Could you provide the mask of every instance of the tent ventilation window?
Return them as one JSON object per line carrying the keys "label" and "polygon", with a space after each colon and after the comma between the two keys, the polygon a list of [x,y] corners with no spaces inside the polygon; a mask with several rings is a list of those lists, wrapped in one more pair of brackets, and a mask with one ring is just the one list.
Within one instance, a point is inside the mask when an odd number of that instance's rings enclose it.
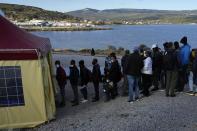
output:
{"label": "tent ventilation window", "polygon": [[21,67],[19,66],[0,66],[0,107],[6,107],[19,106],[23,106],[25,105],[23,91],[22,77],[21,72]]}

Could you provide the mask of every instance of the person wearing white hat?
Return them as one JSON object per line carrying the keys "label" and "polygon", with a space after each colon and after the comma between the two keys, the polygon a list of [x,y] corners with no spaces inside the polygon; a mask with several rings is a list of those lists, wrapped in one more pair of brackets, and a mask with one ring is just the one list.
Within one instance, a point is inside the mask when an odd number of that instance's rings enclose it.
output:
{"label": "person wearing white hat", "polygon": [[152,47],[152,49],[157,48],[158,48],[158,45],[157,44],[153,44]]}

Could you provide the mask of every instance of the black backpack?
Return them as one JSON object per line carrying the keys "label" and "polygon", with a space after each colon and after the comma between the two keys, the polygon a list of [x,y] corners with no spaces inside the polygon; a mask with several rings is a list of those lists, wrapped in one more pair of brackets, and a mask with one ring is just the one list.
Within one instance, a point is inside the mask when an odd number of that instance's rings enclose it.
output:
{"label": "black backpack", "polygon": [[121,80],[123,75],[122,74],[120,65],[118,63],[118,68],[117,81],[118,82]]}
{"label": "black backpack", "polygon": [[92,81],[92,72],[90,70],[86,68],[87,79],[89,82]]}
{"label": "black backpack", "polygon": [[167,70],[173,70],[175,67],[175,65],[177,61],[176,57],[175,52],[171,50],[172,51],[168,51],[164,54],[163,59],[163,65],[166,71]]}

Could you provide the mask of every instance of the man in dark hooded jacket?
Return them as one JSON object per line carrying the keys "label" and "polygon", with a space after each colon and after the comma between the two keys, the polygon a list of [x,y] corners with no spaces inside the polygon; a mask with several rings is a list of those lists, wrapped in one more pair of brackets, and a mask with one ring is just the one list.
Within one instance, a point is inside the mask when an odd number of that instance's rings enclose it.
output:
{"label": "man in dark hooded jacket", "polygon": [[123,56],[121,60],[121,64],[122,68],[124,81],[122,86],[121,89],[121,95],[124,96],[128,95],[128,82],[126,72],[125,73],[126,67],[125,69],[126,63],[130,54],[130,52],[131,51],[127,50],[125,51],[125,55]]}
{"label": "man in dark hooded jacket", "polygon": [[75,106],[79,104],[78,91],[78,83],[79,75],[79,71],[75,63],[75,60],[71,60],[70,65],[70,76],[69,77],[71,86],[73,90],[74,96],[74,100],[70,102],[72,102],[74,104],[71,106]]}
{"label": "man in dark hooded jacket", "polygon": [[109,70],[108,74],[109,74],[108,76],[109,80],[113,82],[113,85],[112,96],[111,96],[113,100],[118,94],[118,89],[117,84],[121,79],[122,75],[121,72],[121,68],[116,57],[115,53],[111,53],[110,55],[111,61],[111,68]]}
{"label": "man in dark hooded jacket", "polygon": [[87,83],[88,84],[90,80],[90,76],[91,74],[90,70],[86,68],[84,64],[84,60],[80,60],[79,62],[80,72],[80,77],[81,81],[80,86],[81,84],[81,89],[80,90],[84,98],[85,99],[80,102],[84,103],[88,101]]}
{"label": "man in dark hooded jacket", "polygon": [[60,106],[61,107],[65,106],[65,86],[67,83],[67,78],[65,70],[61,67],[60,61],[55,61],[56,71],[56,79],[60,88],[61,97],[61,101]]}
{"label": "man in dark hooded jacket", "polygon": [[185,36],[181,39],[180,43],[184,44],[183,45],[180,50],[180,58],[181,66],[181,70],[179,76],[180,74],[180,86],[179,91],[183,91],[184,89],[185,84],[188,82],[188,74],[187,70],[190,60],[190,55],[191,51],[190,50],[191,48],[187,41],[187,37]]}
{"label": "man in dark hooded jacket", "polygon": [[98,60],[97,59],[93,59],[92,63],[93,67],[92,72],[92,79],[95,91],[95,96],[92,100],[92,102],[100,101],[99,100],[99,83],[101,80],[101,74],[100,67],[98,63]]}
{"label": "man in dark hooded jacket", "polygon": [[152,58],[153,66],[152,64],[153,72],[153,83],[154,89],[153,87],[152,91],[155,91],[159,89],[159,83],[161,79],[161,74],[163,62],[162,58],[163,58],[162,54],[159,50],[158,46],[155,44],[152,46],[153,53],[152,54]]}
{"label": "man in dark hooded jacket", "polygon": [[127,61],[126,66],[125,72],[127,76],[128,82],[129,91],[129,95],[128,102],[132,102],[131,103],[136,100],[139,99],[139,85],[138,85],[141,73],[141,71],[143,67],[144,66],[142,57],[140,56],[138,48],[136,48],[138,47],[134,48],[134,53],[132,53],[129,57]]}

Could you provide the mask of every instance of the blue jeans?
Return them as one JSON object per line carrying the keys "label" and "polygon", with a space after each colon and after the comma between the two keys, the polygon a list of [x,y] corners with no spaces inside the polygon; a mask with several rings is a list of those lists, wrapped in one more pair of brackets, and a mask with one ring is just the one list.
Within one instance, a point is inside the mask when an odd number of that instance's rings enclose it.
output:
{"label": "blue jeans", "polygon": [[139,77],[134,76],[130,75],[127,75],[128,82],[129,92],[129,96],[128,101],[133,101],[138,98],[139,98],[139,88],[138,84],[139,80]]}

